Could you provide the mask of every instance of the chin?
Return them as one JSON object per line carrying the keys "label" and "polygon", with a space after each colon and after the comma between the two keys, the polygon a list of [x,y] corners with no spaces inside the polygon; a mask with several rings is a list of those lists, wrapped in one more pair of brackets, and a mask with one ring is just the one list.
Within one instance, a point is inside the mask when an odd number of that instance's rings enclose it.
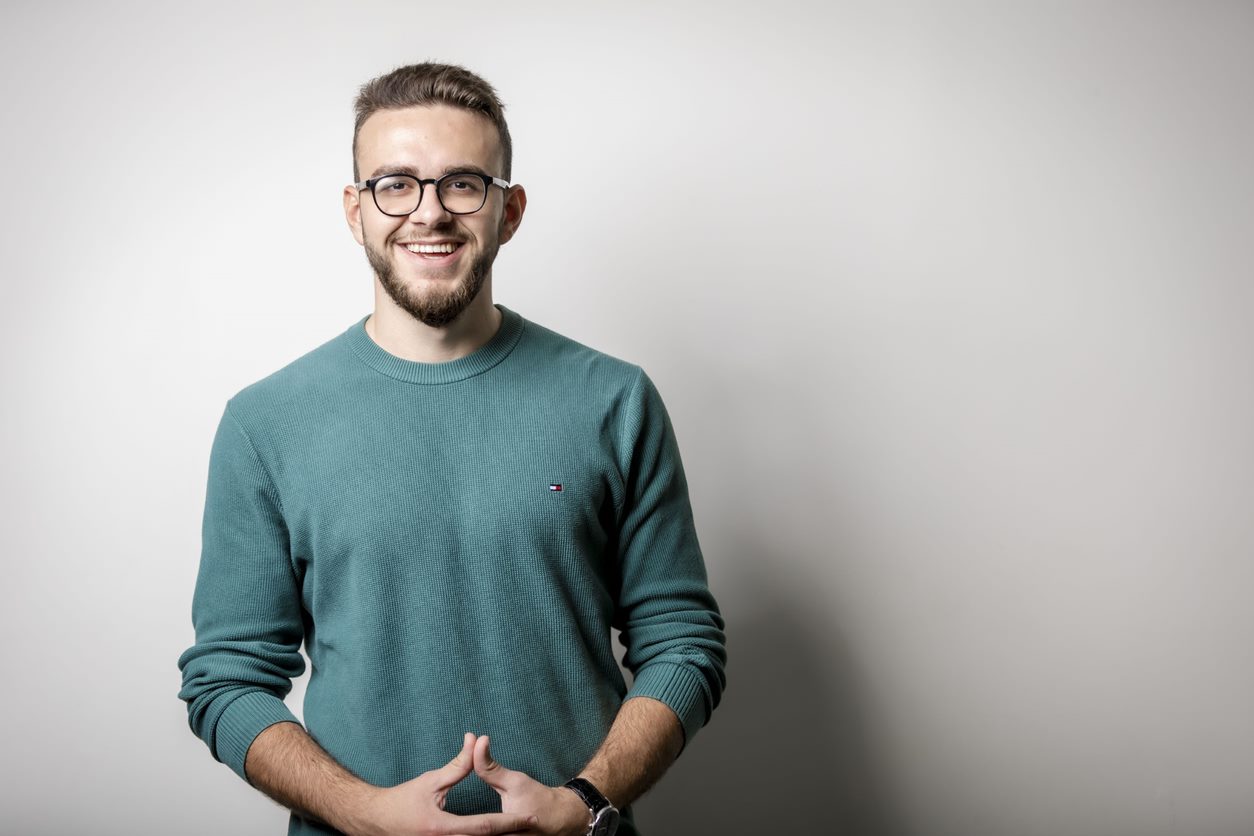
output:
{"label": "chin", "polygon": [[420,275],[403,278],[409,265],[397,265],[367,245],[366,252],[377,279],[395,305],[429,327],[445,327],[458,319],[478,298],[485,284],[492,259],[480,257],[459,274],[441,278]]}

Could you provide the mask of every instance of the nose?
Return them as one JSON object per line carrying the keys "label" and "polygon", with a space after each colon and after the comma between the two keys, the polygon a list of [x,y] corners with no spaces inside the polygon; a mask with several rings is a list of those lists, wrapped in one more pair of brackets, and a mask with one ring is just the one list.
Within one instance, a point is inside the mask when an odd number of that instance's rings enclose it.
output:
{"label": "nose", "polygon": [[423,183],[420,203],[408,217],[410,222],[422,225],[433,226],[449,221],[452,216],[443,206],[438,197],[436,183]]}

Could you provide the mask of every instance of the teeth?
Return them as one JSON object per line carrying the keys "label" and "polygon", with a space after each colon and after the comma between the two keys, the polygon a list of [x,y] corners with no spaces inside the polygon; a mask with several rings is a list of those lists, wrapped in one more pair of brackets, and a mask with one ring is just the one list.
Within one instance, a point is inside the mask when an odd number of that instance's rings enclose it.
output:
{"label": "teeth", "polygon": [[446,254],[451,253],[455,250],[455,245],[451,243],[444,243],[440,244],[406,244],[405,247],[411,252],[427,254]]}

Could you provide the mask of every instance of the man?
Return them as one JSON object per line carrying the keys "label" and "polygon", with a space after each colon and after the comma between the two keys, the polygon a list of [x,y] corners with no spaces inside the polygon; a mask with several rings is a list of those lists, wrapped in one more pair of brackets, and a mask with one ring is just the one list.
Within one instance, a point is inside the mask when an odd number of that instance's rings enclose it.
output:
{"label": "man", "polygon": [[[419,63],[365,84],[357,100],[353,184],[344,190],[345,218],[376,274],[374,311],[346,332],[229,400],[211,452],[200,570],[193,608],[197,642],[179,658],[191,726],[221,761],[293,811],[289,833],[411,834],[602,833],[636,833],[627,806],[658,778],[718,703],[724,682],[724,625],[707,585],[673,433],[658,394],[641,370],[565,339],[492,302],[492,267],[498,248],[516,233],[527,203],[522,187],[510,184],[511,142],[500,104],[488,83],[459,67]],[[303,668],[302,640],[312,664],[302,727],[281,701]],[[611,627],[620,629],[634,683],[628,689],[612,654]]]}

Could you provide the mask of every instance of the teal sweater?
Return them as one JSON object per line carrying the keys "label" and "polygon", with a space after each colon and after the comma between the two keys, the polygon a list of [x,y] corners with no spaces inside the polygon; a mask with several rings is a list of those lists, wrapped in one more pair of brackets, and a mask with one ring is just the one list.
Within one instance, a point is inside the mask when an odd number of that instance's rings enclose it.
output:
{"label": "teal sweater", "polygon": [[[282,700],[303,668],[302,641],[311,664],[303,717],[310,734],[340,763],[373,785],[392,786],[449,761],[466,731],[491,735],[497,760],[552,786],[574,777],[604,738],[624,698],[654,697],[674,709],[689,739],[708,719],[724,688],[724,625],[708,588],[673,432],[657,391],[640,369],[581,346],[502,308],[502,327],[489,343],[468,357],[437,365],[410,362],[384,352],[366,334],[363,322],[229,400],[210,458],[201,562],[193,606],[196,643],[179,659],[191,726],[216,756],[242,776],[246,751],[257,734],[273,723],[295,719]],[[496,795],[473,775],[449,793],[447,808],[456,814],[500,809]],[[619,629],[633,683],[628,688],[614,659],[610,628]],[[294,818],[291,832],[325,832]]]}

